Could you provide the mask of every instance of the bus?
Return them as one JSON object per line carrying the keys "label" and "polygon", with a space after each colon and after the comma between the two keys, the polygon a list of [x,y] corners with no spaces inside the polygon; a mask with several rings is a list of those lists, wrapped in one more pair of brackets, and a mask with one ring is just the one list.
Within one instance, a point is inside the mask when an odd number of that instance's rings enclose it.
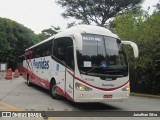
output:
{"label": "bus", "polygon": [[132,46],[135,57],[138,57],[138,49],[137,45],[133,42],[129,41],[121,41],[118,36],[114,34],[109,30],[105,28],[97,26],[89,25],[77,25],[60,32],[53,36],[25,50],[25,59],[23,62],[24,71],[23,69],[23,75],[26,79],[28,85],[35,84],[48,90],[54,99],[59,99],[63,97],[75,102],[94,102],[117,101],[122,101],[129,97],[130,92],[129,71],[127,59],[126,55],[123,49],[123,44],[128,44]]}
{"label": "bus", "polygon": [[17,69],[18,69],[20,75],[22,75],[24,69],[23,64],[24,59],[25,61],[25,57],[26,56],[22,55],[18,57],[17,65]]}

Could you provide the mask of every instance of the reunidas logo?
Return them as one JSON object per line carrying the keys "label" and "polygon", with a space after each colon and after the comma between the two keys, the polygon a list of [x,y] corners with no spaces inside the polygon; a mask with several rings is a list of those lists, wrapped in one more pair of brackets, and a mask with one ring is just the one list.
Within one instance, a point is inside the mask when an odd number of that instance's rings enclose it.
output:
{"label": "reunidas logo", "polygon": [[33,66],[37,68],[38,69],[49,69],[49,61],[46,61],[44,57],[43,59],[40,60],[42,61],[38,61],[34,60],[33,62]]}

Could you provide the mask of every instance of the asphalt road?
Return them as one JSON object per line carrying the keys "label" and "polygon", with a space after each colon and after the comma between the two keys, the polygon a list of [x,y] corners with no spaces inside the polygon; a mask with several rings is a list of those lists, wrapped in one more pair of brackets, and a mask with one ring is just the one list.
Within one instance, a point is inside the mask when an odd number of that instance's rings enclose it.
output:
{"label": "asphalt road", "polygon": [[[160,111],[160,99],[142,97],[130,96],[128,100],[127,101],[119,102],[115,102],[95,103],[74,103],[69,101],[65,99],[59,100],[55,100],[51,98],[49,92],[39,87],[35,86],[29,87],[26,82],[22,77],[19,77],[19,78],[11,80],[0,79],[0,111],[15,111],[13,110],[20,111],[88,111],[93,112],[98,111],[102,111],[104,115],[107,114],[112,111],[141,111]],[[123,118],[117,117],[101,117],[97,119],[103,120],[109,119],[112,120],[118,119],[121,120],[137,120],[140,118],[138,117],[130,117],[132,118],[127,117]],[[93,119],[91,120],[96,120],[97,118],[98,117],[85,117],[82,113],[82,117],[77,117],[76,116],[76,120],[87,119],[85,120]],[[67,117],[67,118],[62,116],[62,117],[47,118],[49,119],[60,120],[64,119],[66,120],[70,120],[75,119],[74,117]],[[152,117],[141,117],[141,120],[145,119],[146,120],[150,120],[155,119],[153,120],[158,120],[160,119],[156,117],[150,118]],[[17,120],[16,117],[15,120]],[[94,116],[94,112],[93,115]]]}

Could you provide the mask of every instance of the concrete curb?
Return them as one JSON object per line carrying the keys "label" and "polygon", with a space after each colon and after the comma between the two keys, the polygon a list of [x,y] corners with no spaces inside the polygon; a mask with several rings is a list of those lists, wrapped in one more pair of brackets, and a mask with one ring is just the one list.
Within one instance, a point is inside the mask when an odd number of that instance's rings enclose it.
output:
{"label": "concrete curb", "polygon": [[132,96],[144,97],[153,98],[160,99],[160,95],[153,95],[149,94],[137,93],[130,93],[131,97]]}

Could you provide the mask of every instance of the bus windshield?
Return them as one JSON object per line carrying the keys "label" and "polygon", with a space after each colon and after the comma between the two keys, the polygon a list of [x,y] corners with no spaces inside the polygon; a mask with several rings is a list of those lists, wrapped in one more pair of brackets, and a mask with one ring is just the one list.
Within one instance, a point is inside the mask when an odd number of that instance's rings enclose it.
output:
{"label": "bus windshield", "polygon": [[108,76],[112,75],[123,76],[127,76],[128,74],[128,68],[127,59],[122,47],[121,42],[119,39],[114,38],[106,36],[96,35],[86,34],[82,34],[82,49],[81,51],[77,51],[77,54],[78,66],[81,74],[86,74],[94,76]]}

